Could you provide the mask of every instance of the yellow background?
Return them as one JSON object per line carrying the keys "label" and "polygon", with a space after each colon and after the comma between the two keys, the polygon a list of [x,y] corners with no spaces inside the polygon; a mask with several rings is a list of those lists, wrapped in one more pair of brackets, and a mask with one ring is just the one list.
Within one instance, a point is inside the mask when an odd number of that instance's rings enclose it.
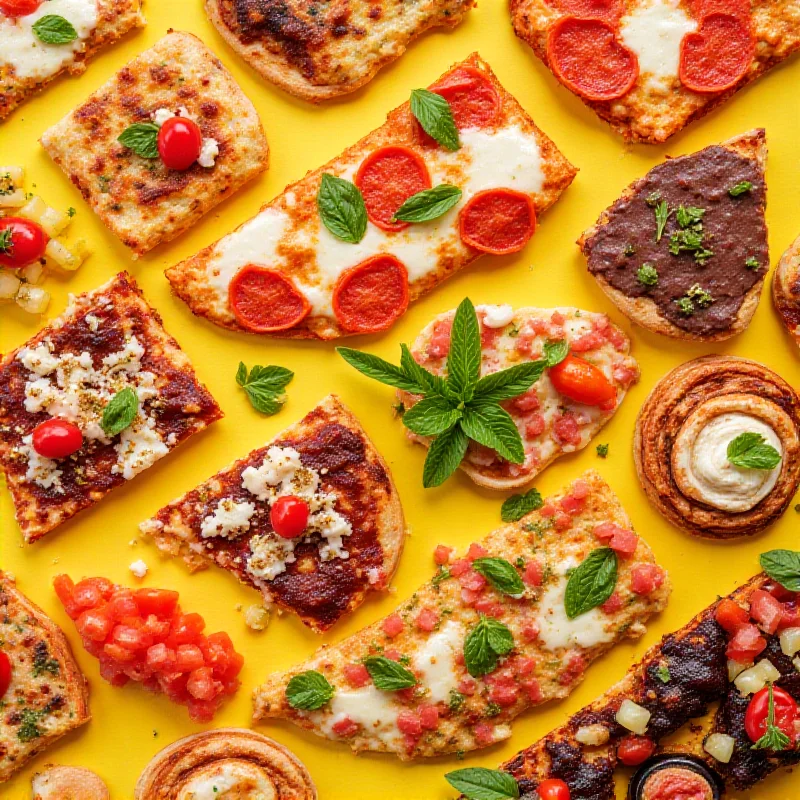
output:
{"label": "yellow background", "polygon": [[[29,779],[35,769],[49,762],[82,765],[96,770],[108,783],[114,799],[131,798],[135,780],[150,758],[165,745],[196,730],[184,709],[131,685],[116,690],[99,678],[97,661],[86,654],[50,587],[53,576],[63,571],[75,578],[100,574],[127,585],[135,583],[127,565],[142,557],[151,567],[143,585],[179,589],[184,608],[204,614],[210,630],[227,630],[246,659],[241,690],[215,719],[215,725],[250,725],[250,691],[266,674],[308,657],[322,641],[334,642],[390,612],[432,569],[431,553],[436,543],[465,546],[497,525],[503,496],[479,489],[461,474],[434,491],[421,489],[423,449],[409,444],[391,413],[392,391],[358,375],[335,354],[333,344],[280,342],[229,333],[193,318],[185,305],[171,296],[162,272],[252,216],[263,202],[383,122],[386,112],[408,98],[411,89],[429,84],[452,64],[476,50],[491,63],[503,83],[581,171],[571,188],[544,218],[531,244],[516,257],[486,257],[413,306],[388,334],[356,340],[355,345],[396,361],[400,342],[410,342],[432,316],[454,306],[466,295],[479,302],[549,306],[570,305],[607,313],[633,337],[633,353],[642,365],[642,377],[615,417],[584,452],[562,458],[534,482],[544,495],[556,490],[588,468],[598,469],[620,496],[637,529],[671,573],[675,589],[668,609],[651,624],[644,640],[624,644],[590,668],[585,681],[568,700],[529,712],[515,722],[513,737],[504,744],[466,757],[404,765],[389,756],[353,756],[348,749],[275,722],[257,728],[291,748],[308,765],[324,800],[447,798],[454,795],[441,775],[460,766],[495,766],[538,738],[610,686],[647,647],[756,571],[759,552],[776,547],[796,548],[799,516],[791,509],[766,535],[725,545],[694,540],[669,526],[649,505],[637,482],[631,455],[634,416],[652,386],[673,366],[706,353],[733,353],[759,360],[796,385],[798,376],[797,354],[774,312],[767,288],[749,330],[718,346],[687,344],[634,329],[612,306],[590,278],[574,241],[621,189],[667,156],[691,152],[759,125],[767,128],[770,154],[768,218],[773,265],[799,231],[800,154],[798,150],[800,59],[778,68],[718,111],[661,147],[627,146],[554,79],[512,31],[506,0],[485,0],[456,31],[427,35],[360,92],[320,108],[307,105],[262,82],[224,43],[205,18],[200,0],[150,0],[144,5],[149,25],[98,56],[81,78],[59,80],[0,126],[0,162],[26,166],[27,187],[58,208],[76,207],[71,232],[89,239],[95,254],[73,276],[48,278],[44,285],[54,294],[47,319],[63,311],[69,293],[92,289],[123,268],[131,271],[226,413],[226,418],[33,547],[23,548],[8,494],[1,491],[0,563],[18,576],[19,586],[64,627],[91,686],[92,721],[49,750],[0,790],[1,798],[29,798]],[[190,577],[178,562],[160,559],[152,545],[135,541],[139,522],[228,463],[263,444],[333,390],[351,406],[392,467],[411,531],[394,583],[397,594],[371,600],[322,639],[288,615],[274,619],[266,632],[251,633],[236,606],[257,603],[259,596],[216,568]],[[209,214],[193,230],[134,263],[125,248],[107,232],[38,144],[38,137],[134,56],[157,41],[171,27],[196,33],[219,55],[257,107],[271,146],[271,169]],[[272,418],[257,415],[233,380],[240,358],[248,364],[281,364],[296,371],[283,412]],[[25,342],[44,323],[11,306],[0,308],[1,348],[4,352]],[[800,777],[774,775],[747,797],[782,800],[798,796]],[[607,460],[596,457],[595,443],[611,443]]]}

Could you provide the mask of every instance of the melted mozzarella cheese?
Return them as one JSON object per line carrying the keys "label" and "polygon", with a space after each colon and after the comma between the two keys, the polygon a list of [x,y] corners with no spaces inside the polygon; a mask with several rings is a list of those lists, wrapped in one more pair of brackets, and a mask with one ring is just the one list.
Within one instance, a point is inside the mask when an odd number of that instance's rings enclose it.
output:
{"label": "melted mozzarella cheese", "polygon": [[[0,64],[12,67],[16,76],[21,79],[46,79],[75,60],[75,54],[83,50],[86,41],[97,25],[98,9],[96,0],[47,0],[34,13],[13,19],[0,13]],[[66,44],[46,44],[39,39],[33,29],[34,24],[47,15],[61,16],[73,25],[78,35],[74,41]]]}
{"label": "melted mozzarella cheese", "polygon": [[653,84],[670,86],[677,76],[679,69],[681,42],[686,34],[696,31],[698,25],[683,9],[678,0],[647,0],[621,19],[620,35],[624,44],[638,56],[641,76]]}
{"label": "melted mozzarella cheese", "polygon": [[330,704],[330,713],[324,716],[316,715],[321,728],[329,738],[337,738],[332,726],[346,718],[361,725],[365,734],[375,737],[390,746],[398,740],[400,736],[396,723],[399,711],[394,702],[390,692],[380,692],[373,684],[360,689],[352,690],[337,689]]}
{"label": "melted mozzarella cheese", "polygon": [[457,674],[455,662],[456,653],[461,651],[464,638],[464,630],[460,624],[451,620],[444,624],[438,632],[430,636],[413,661],[414,669],[422,674],[422,681],[430,692],[429,698],[432,703],[448,702],[451,692],[456,689],[459,681]]}

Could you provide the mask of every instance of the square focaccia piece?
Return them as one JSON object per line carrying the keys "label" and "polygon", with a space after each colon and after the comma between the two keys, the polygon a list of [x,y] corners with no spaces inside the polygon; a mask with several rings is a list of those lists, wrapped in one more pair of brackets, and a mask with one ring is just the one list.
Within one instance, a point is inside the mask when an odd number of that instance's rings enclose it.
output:
{"label": "square focaccia piece", "polygon": [[69,518],[103,498],[109,491],[138,475],[186,439],[223,415],[215,401],[196,377],[189,359],[164,329],[159,315],[144,299],[140,290],[125,272],[98,289],[77,297],[65,312],[23,346],[7,354],[0,362],[0,463],[15,505],[16,517],[26,541],[32,543]]}
{"label": "square focaccia piece", "polygon": [[[19,11],[14,17],[10,15],[0,6],[0,122],[17,107],[63,73],[77,75],[85,70],[88,59],[101,49],[117,41],[129,31],[146,23],[141,10],[141,0],[21,0],[10,3]],[[59,16],[71,27],[61,37],[62,43],[44,41],[49,36],[36,32],[41,30],[43,17]]]}
{"label": "square focaccia piece", "polygon": [[559,80],[628,141],[659,144],[730,99],[737,92],[800,49],[800,4],[795,0],[603,0],[591,3],[572,0],[511,0],[511,11],[516,35],[528,43]]}
{"label": "square focaccia piece", "polygon": [[400,501],[388,468],[356,417],[332,394],[268,445],[256,450],[164,508],[139,527],[145,535],[151,535],[161,552],[182,558],[192,571],[214,564],[232,573],[243,583],[261,591],[266,601],[296,614],[310,628],[321,633],[361,605],[369,591],[386,590],[398,563],[406,533]]}
{"label": "square focaccia piece", "polygon": [[[173,239],[268,166],[268,145],[255,108],[220,62],[197,37],[187,33],[172,32],[128,64],[80,106],[43,134],[41,141],[48,153],[69,177],[108,228],[132,251],[135,259],[161,243]],[[186,168],[167,168],[156,145],[160,127],[176,116],[187,118],[199,129],[199,156]],[[136,151],[118,139],[132,125],[139,125],[140,143]]]}

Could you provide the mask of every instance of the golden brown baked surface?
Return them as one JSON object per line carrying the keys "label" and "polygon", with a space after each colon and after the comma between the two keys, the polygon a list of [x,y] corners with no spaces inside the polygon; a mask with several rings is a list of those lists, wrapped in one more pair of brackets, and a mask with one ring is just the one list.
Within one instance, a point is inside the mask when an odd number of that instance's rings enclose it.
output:
{"label": "golden brown baked surface", "polygon": [[783,255],[775,271],[772,282],[772,295],[775,308],[788,331],[798,345],[800,345],[800,238],[798,238]]}
{"label": "golden brown baked surface", "polygon": [[33,800],[110,800],[110,796],[106,785],[98,775],[90,770],[82,767],[62,766],[48,766],[43,770],[36,773],[32,779]]}

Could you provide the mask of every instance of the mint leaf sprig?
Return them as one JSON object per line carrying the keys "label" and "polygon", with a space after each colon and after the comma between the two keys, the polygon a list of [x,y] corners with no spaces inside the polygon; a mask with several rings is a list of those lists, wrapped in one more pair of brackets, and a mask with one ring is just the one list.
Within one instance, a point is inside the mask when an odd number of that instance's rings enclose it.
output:
{"label": "mint leaf sprig", "polygon": [[753,432],[743,432],[728,443],[726,454],[728,461],[735,466],[758,470],[772,470],[782,461],[781,453],[768,443],[763,435]]}
{"label": "mint leaf sprig", "polygon": [[545,369],[561,362],[569,352],[567,342],[547,343],[543,359],[525,363],[481,377],[481,346],[480,325],[472,302],[467,297],[457,308],[452,327],[446,377],[435,375],[416,362],[406,344],[401,345],[401,362],[399,367],[371,354],[341,346],[336,350],[348,363],[364,375],[385,384],[422,398],[403,414],[402,423],[418,436],[433,438],[423,467],[423,487],[429,488],[441,485],[454,473],[465,456],[469,439],[489,448],[511,463],[523,464],[525,455],[520,434],[512,418],[499,404],[525,393],[541,376]]}
{"label": "mint leaf sprig", "polygon": [[753,750],[770,750],[774,752],[779,752],[788,748],[791,743],[790,739],[775,723],[775,708],[773,684],[769,682],[768,687],[768,713],[766,721],[765,734],[750,748]]}
{"label": "mint leaf sprig", "polygon": [[281,409],[286,400],[285,388],[294,376],[294,372],[279,366],[264,366],[256,365],[248,372],[246,365],[241,361],[236,374],[236,382],[245,391],[252,406],[258,411],[266,415],[274,415]]}

